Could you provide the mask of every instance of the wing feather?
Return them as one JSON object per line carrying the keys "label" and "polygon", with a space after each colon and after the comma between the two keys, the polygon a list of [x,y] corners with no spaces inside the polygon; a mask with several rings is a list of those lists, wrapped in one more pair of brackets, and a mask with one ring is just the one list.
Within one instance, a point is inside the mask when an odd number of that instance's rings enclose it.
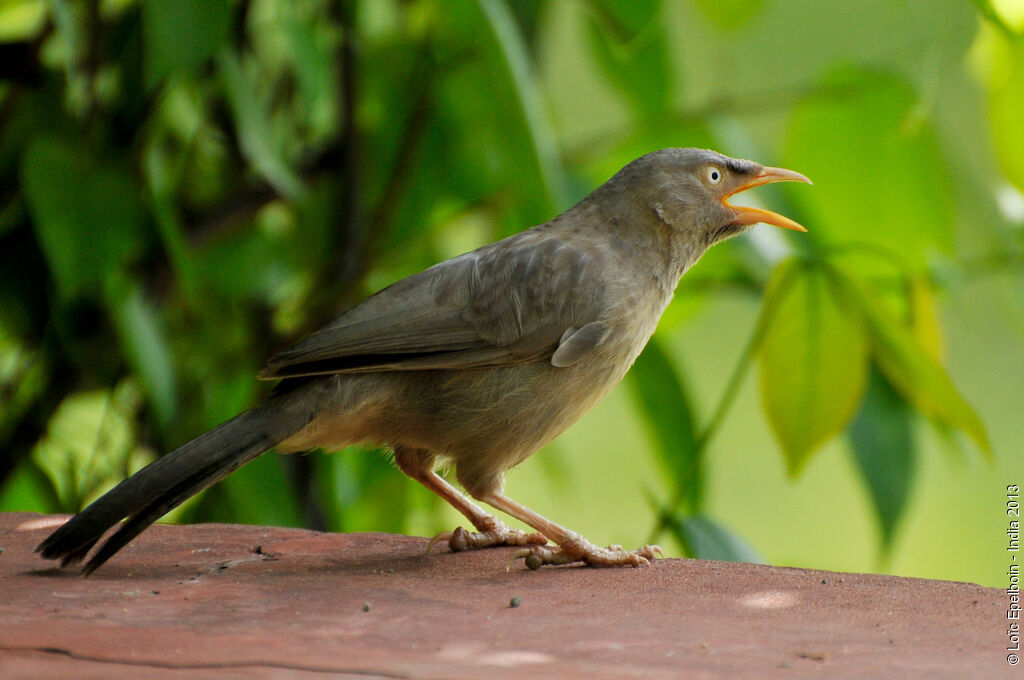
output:
{"label": "wing feather", "polygon": [[452,259],[391,285],[344,313],[291,348],[271,358],[259,376],[266,379],[344,372],[448,369],[508,365],[551,358],[567,328],[580,328],[598,317],[603,299],[599,262],[585,249],[572,246],[542,229],[534,229]]}

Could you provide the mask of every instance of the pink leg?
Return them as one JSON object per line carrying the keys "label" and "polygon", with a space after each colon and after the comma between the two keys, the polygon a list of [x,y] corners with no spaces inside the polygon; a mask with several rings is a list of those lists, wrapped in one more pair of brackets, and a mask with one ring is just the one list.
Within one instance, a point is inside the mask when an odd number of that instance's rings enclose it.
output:
{"label": "pink leg", "polygon": [[505,545],[518,546],[539,546],[547,543],[548,538],[538,533],[527,533],[521,530],[509,527],[492,515],[486,512],[432,470],[433,457],[427,451],[397,447],[395,451],[395,461],[402,471],[438,495],[467,518],[478,531],[469,532],[459,526],[453,532],[444,532],[434,537],[428,546],[428,553],[437,541],[446,540],[453,552],[474,548]]}
{"label": "pink leg", "polygon": [[662,553],[660,547],[646,545],[634,551],[626,551],[620,546],[598,547],[577,534],[551,521],[500,493],[493,492],[479,495],[478,499],[529,525],[555,543],[557,547],[540,545],[517,552],[516,558],[523,557],[528,568],[535,569],[544,564],[561,564],[580,562],[596,566],[637,566],[649,563],[655,559],[655,555]]}

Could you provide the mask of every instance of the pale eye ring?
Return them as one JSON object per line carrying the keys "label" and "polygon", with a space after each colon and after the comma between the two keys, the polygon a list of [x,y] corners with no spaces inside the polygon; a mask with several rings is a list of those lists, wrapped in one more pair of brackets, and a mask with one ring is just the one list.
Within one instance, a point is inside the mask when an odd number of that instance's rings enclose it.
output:
{"label": "pale eye ring", "polygon": [[706,177],[708,182],[713,185],[716,185],[720,183],[722,179],[722,171],[716,166],[707,166],[706,173]]}

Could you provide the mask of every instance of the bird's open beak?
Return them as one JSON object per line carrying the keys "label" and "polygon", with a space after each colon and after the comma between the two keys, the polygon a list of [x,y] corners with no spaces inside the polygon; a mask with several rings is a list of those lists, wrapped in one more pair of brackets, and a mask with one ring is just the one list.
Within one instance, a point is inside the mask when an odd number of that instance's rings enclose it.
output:
{"label": "bird's open beak", "polygon": [[791,230],[806,232],[806,228],[794,221],[784,216],[766,210],[750,207],[736,207],[725,202],[729,197],[735,194],[760,185],[781,181],[797,181],[812,184],[811,180],[800,173],[786,169],[774,167],[764,167],[759,173],[755,175],[747,182],[737,187],[722,198],[723,203],[735,213],[736,217],[735,225],[748,225],[758,223],[764,223]]}

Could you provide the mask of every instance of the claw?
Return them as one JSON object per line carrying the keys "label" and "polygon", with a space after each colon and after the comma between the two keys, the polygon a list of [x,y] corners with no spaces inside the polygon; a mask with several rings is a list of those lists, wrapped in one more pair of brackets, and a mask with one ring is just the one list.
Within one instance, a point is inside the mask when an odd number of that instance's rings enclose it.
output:
{"label": "claw", "polygon": [[441,541],[446,541],[450,542],[455,532],[440,532],[430,540],[426,549],[426,554],[430,554],[434,546]]}
{"label": "claw", "polygon": [[[510,572],[520,558],[526,559],[534,553],[531,549],[522,549],[514,552],[506,567],[506,572]],[[535,568],[527,564],[528,568]]]}

